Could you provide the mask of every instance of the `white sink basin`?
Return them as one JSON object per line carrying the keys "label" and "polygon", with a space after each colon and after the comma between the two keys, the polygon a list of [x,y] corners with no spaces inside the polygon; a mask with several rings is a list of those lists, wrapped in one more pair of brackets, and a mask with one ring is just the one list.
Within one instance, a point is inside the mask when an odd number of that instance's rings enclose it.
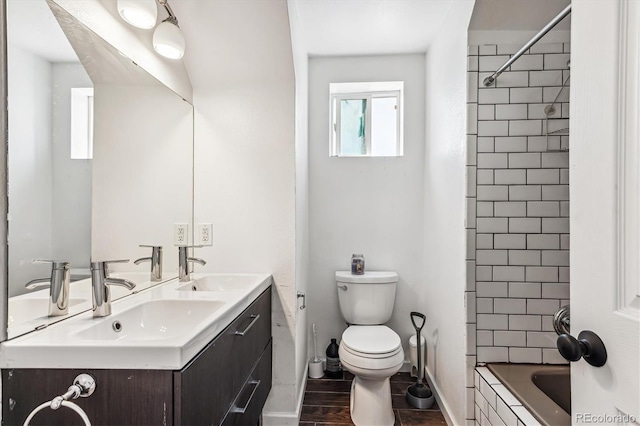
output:
{"label": "white sink basin", "polygon": [[242,292],[254,287],[264,280],[264,275],[254,274],[209,274],[201,276],[194,275],[194,279],[188,283],[177,288],[178,291],[193,291],[216,292]]}
{"label": "white sink basin", "polygon": [[[46,288],[9,298],[8,337],[11,339],[39,328],[45,327],[61,321],[85,311],[90,311],[92,307],[92,299],[91,278],[78,280],[70,283],[70,297],[69,312],[67,316],[48,317],[48,299],[50,290]],[[119,286],[109,286],[112,302],[153,287],[162,282],[150,282],[150,272],[114,272],[109,275],[116,278],[123,278],[136,283],[136,287],[132,290]],[[175,278],[171,273],[165,273],[165,280],[168,281]]]}
{"label": "white sink basin", "polygon": [[[47,317],[49,309],[49,298],[14,298],[9,299],[8,308],[9,313],[8,318],[8,325],[17,324],[43,317]],[[87,301],[87,299],[81,298],[71,298],[69,301],[69,308],[78,305]]]}
{"label": "white sink basin", "polygon": [[129,280],[137,285],[131,291],[125,287],[112,285],[109,287],[111,292],[111,299],[116,300],[122,297],[127,296],[133,293],[136,293],[158,284],[175,278],[175,276],[171,274],[164,274],[165,276],[161,282],[150,282],[150,273],[146,272],[114,272],[109,274],[110,277],[115,278],[119,278]]}
{"label": "white sink basin", "polygon": [[86,340],[105,340],[138,341],[159,340],[175,338],[185,334],[214,313],[223,306],[225,302],[214,300],[151,300],[131,308],[119,314],[104,318],[96,324],[81,331],[76,334],[79,339]]}

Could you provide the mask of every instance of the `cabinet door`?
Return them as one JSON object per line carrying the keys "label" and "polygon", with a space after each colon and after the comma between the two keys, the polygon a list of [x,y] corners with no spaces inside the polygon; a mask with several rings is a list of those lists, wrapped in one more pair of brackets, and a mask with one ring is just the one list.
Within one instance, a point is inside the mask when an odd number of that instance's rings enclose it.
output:
{"label": "cabinet door", "polygon": [[228,327],[181,371],[175,373],[174,378],[176,400],[174,407],[174,424],[179,425],[217,425],[222,421],[237,394],[242,389],[254,366],[270,340],[271,334],[271,288],[269,288]]}
{"label": "cabinet door", "polygon": [[[2,424],[22,426],[31,411],[44,402],[64,393],[79,373],[90,373],[96,379],[96,390],[92,396],[74,400],[87,414],[93,426],[110,425],[171,425],[173,418],[173,371],[141,370],[47,369],[2,370]],[[37,413],[30,425],[85,425],[79,416],[71,410],[63,408],[54,411],[47,408]]]}

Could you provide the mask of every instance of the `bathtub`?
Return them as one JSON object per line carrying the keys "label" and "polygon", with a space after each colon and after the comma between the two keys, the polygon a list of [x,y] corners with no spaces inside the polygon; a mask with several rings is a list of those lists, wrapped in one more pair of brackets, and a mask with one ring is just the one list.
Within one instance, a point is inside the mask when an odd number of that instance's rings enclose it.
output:
{"label": "bathtub", "polygon": [[548,426],[558,426],[571,425],[570,369],[568,365],[509,364],[488,364],[487,368],[497,378],[540,424]]}

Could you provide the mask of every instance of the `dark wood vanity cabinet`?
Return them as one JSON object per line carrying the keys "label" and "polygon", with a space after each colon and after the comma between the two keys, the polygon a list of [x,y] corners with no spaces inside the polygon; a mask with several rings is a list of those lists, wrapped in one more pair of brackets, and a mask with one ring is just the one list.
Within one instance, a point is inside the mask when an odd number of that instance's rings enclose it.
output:
{"label": "dark wood vanity cabinet", "polygon": [[260,404],[260,412],[271,385],[271,323],[270,316],[271,308],[270,289],[262,295],[182,370],[174,373],[175,404],[174,425],[205,425],[220,424],[230,409],[238,414],[244,409],[246,421],[237,424],[257,424],[259,413],[253,422],[249,417],[250,411],[246,403],[246,395],[253,393],[250,404],[264,395]]}
{"label": "dark wood vanity cabinet", "polygon": [[[173,425],[177,426],[216,425],[256,425],[271,387],[272,371],[271,309],[271,286],[243,312],[180,371],[162,370],[38,369],[8,369],[2,371],[2,424],[22,426],[29,413],[37,406],[64,392],[78,374],[85,372],[96,378],[97,389],[92,396],[74,401],[85,410],[93,426],[108,425]],[[70,410],[61,407],[59,410],[44,409],[33,418],[31,425],[83,425],[81,419]]]}

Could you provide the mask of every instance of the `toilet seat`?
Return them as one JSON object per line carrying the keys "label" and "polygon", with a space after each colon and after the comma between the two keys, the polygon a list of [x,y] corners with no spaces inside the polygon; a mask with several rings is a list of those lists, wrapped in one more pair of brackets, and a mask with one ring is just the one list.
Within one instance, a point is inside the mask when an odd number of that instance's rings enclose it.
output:
{"label": "toilet seat", "polygon": [[341,343],[352,353],[372,358],[383,358],[394,355],[401,346],[401,341],[399,336],[392,330],[384,325],[366,326],[359,326],[355,325],[347,328],[343,333]]}
{"label": "toilet seat", "polygon": [[343,333],[340,348],[340,359],[350,371],[349,365],[357,369],[378,370],[383,371],[389,369],[393,369],[402,364],[404,357],[400,337],[392,330],[385,326],[351,326]]}

